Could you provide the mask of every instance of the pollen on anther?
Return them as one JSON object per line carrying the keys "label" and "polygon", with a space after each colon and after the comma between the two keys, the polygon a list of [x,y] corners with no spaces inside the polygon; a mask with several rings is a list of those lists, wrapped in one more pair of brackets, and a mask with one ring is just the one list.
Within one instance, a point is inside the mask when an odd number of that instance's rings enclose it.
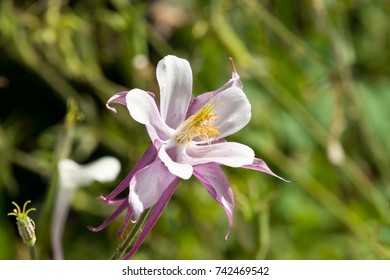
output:
{"label": "pollen on anther", "polygon": [[211,142],[213,137],[218,140],[218,135],[221,133],[218,131],[218,127],[211,123],[219,120],[219,116],[212,112],[216,106],[215,103],[208,103],[200,109],[196,114],[189,117],[177,130],[176,136],[176,140],[180,143],[187,143],[191,142],[195,138],[199,138],[203,141],[207,142]]}

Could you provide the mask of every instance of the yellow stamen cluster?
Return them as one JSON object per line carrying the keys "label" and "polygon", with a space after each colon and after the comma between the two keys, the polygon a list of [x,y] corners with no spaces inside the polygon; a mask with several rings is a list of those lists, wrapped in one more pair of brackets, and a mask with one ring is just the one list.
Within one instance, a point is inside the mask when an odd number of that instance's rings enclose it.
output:
{"label": "yellow stamen cluster", "polygon": [[218,130],[218,126],[214,126],[210,123],[219,120],[219,118],[217,114],[212,113],[216,106],[216,103],[208,103],[200,109],[196,114],[191,116],[177,129],[176,136],[177,141],[182,144],[191,142],[194,138],[199,137],[203,141],[209,142],[213,135],[217,138],[220,133]]}

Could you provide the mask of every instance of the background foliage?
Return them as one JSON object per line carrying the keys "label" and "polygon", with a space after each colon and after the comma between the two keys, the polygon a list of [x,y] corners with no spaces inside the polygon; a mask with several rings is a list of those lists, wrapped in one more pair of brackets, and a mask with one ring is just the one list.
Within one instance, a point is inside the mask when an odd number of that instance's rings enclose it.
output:
{"label": "background foliage", "polygon": [[[63,237],[66,259],[108,259],[119,242],[117,236],[123,217],[104,231],[97,233],[88,232],[86,225],[99,225],[113,209],[97,201],[97,196],[108,194],[133,166],[148,145],[148,137],[142,126],[131,120],[125,108],[116,115],[105,109],[105,102],[113,93],[137,87],[159,93],[154,71],[157,62],[168,53],[188,59],[193,69],[195,95],[218,88],[230,78],[231,72],[228,58],[233,57],[252,106],[252,119],[249,125],[229,139],[247,144],[277,173],[296,182],[287,184],[269,176],[248,170],[225,168],[235,196],[234,226],[227,243],[224,239],[227,228],[227,219],[222,209],[195,179],[181,182],[172,200],[136,255],[136,259],[388,259],[390,255],[390,159],[389,123],[390,117],[390,51],[390,2],[385,0],[311,0],[289,1],[276,0],[152,1],[101,0],[74,1],[45,0],[31,1],[1,0],[0,5],[0,214],[0,259],[23,259],[29,256],[18,235],[14,219],[5,215],[13,209],[12,200],[21,204],[30,199],[38,210],[30,215],[37,224],[40,259],[52,258],[47,221],[51,210],[45,203],[50,196],[49,185],[55,182],[55,167],[59,158],[68,157],[83,164],[104,155],[113,155],[122,161],[122,172],[115,183],[97,185],[77,190]],[[72,145],[65,149],[61,144],[69,130],[65,120],[69,100],[76,101],[83,117],[72,129]]]}

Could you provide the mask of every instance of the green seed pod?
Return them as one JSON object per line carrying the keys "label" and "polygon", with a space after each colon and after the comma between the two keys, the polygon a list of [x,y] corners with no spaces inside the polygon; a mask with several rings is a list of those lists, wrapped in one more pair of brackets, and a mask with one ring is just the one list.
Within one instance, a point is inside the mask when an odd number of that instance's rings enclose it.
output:
{"label": "green seed pod", "polygon": [[23,240],[26,245],[30,246],[34,246],[36,240],[35,231],[35,223],[27,214],[31,211],[37,210],[34,208],[32,208],[26,211],[26,208],[27,204],[31,202],[30,200],[26,201],[23,207],[23,211],[21,211],[20,207],[14,202],[11,203],[15,205],[16,209],[13,210],[13,212],[7,214],[10,215],[16,216],[18,228],[19,233]]}

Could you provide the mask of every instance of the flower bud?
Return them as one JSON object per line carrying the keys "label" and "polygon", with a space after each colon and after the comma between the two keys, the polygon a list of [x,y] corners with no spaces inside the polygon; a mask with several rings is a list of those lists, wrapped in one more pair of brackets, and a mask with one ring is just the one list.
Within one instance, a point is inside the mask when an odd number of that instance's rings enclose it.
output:
{"label": "flower bud", "polygon": [[14,202],[11,203],[14,204],[16,208],[10,213],[7,214],[10,215],[16,216],[16,217],[18,228],[19,233],[22,238],[24,243],[29,246],[34,246],[36,240],[35,231],[35,224],[33,220],[29,217],[28,218],[28,213],[37,209],[33,208],[28,209],[26,212],[26,208],[27,204],[31,202],[30,200],[26,201],[23,207],[23,210],[21,211],[20,207]]}

